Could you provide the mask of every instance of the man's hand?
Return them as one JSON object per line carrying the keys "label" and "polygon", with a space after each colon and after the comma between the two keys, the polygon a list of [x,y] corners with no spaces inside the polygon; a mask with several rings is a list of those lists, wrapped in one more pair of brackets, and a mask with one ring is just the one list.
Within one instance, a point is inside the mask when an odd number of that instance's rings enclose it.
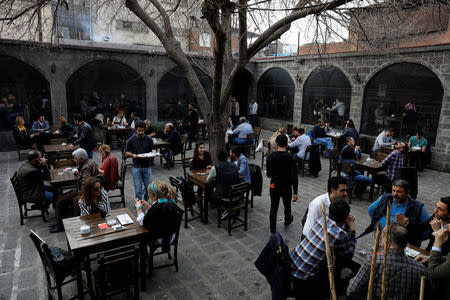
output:
{"label": "man's hand", "polygon": [[359,146],[355,146],[355,150],[359,151],[360,152],[361,152],[361,148]]}
{"label": "man's hand", "polygon": [[409,220],[408,218],[401,213],[397,213],[395,217],[397,222],[401,224],[402,226],[406,226],[408,224]]}
{"label": "man's hand", "polygon": [[47,164],[47,160],[45,158],[41,158],[39,162],[41,166],[45,166]]}
{"label": "man's hand", "polygon": [[74,149],[74,145],[73,144],[69,144],[67,147],[70,149]]}
{"label": "man's hand", "polygon": [[292,198],[292,202],[296,202],[298,198],[298,195],[297,194],[293,194]]}
{"label": "man's hand", "polygon": [[349,214],[346,220],[346,222],[348,226],[351,231],[356,231],[355,220],[354,216],[350,214]]}
{"label": "man's hand", "polygon": [[441,224],[439,220],[435,217],[429,222],[429,223],[433,231],[436,232],[440,230],[441,228]]}
{"label": "man's hand", "polygon": [[420,262],[424,264],[428,262],[429,258],[429,256],[421,255],[417,255],[414,259],[415,261]]}
{"label": "man's hand", "polygon": [[445,243],[448,239],[448,235],[449,231],[448,229],[441,229],[435,233],[435,239],[434,246],[441,248]]}

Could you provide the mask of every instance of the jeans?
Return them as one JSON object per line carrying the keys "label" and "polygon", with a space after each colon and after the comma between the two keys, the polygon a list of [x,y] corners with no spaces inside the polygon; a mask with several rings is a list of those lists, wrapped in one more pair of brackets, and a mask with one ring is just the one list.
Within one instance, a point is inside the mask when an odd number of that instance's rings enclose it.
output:
{"label": "jeans", "polygon": [[43,184],[44,191],[45,197],[45,203],[48,207],[53,201],[53,197],[54,195],[52,191],[51,192],[52,186],[49,184]]}
{"label": "jeans", "polygon": [[332,139],[328,137],[323,137],[321,138],[317,138],[312,142],[315,144],[317,144],[325,146],[326,150],[325,156],[328,156],[329,154],[329,150],[333,149],[333,146]]}
{"label": "jeans", "polygon": [[[232,144],[233,146],[236,145],[243,145],[247,144],[247,140],[243,138],[242,138],[237,137],[232,140]],[[254,140],[249,140],[248,144],[253,144],[254,142]]]}
{"label": "jeans", "polygon": [[144,198],[144,194],[146,196],[148,195],[147,190],[148,186],[152,181],[152,176],[151,169],[150,167],[146,168],[137,168],[133,167],[132,170],[133,180],[135,192],[135,197],[141,200],[145,199]]}
{"label": "jeans", "polygon": [[280,200],[282,198],[284,206],[285,221],[289,220],[291,213],[291,189],[290,186],[286,187],[271,188],[270,191],[271,202],[269,219],[270,223],[270,227],[271,233],[276,233],[277,213],[278,209]]}
{"label": "jeans", "polygon": [[[168,161],[169,151],[166,150],[168,149],[164,149],[162,153],[163,157],[166,161],[167,163]],[[171,149],[170,151],[171,163],[173,162],[173,153]]]}
{"label": "jeans", "polygon": [[87,152],[88,156],[88,159],[93,159],[93,150]]}

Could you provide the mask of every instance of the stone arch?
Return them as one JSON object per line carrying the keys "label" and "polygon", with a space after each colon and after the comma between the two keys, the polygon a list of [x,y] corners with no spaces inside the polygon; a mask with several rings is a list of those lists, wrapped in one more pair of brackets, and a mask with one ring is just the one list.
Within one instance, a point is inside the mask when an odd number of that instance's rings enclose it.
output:
{"label": "stone arch", "polygon": [[0,112],[0,130],[6,130],[10,131],[16,116],[20,115],[24,116],[25,121],[29,126],[37,118],[39,114],[44,114],[47,120],[52,120],[52,115],[50,93],[50,83],[46,74],[35,64],[24,59],[2,53],[0,56],[0,68],[3,70],[0,73],[0,96],[6,96],[10,93],[15,97],[9,103],[15,105],[8,111],[4,110]]}
{"label": "stone arch", "polygon": [[[388,63],[370,75],[364,85],[364,93],[362,111],[361,133],[372,135],[376,135],[382,130],[388,127],[392,127],[397,128],[397,136],[404,139],[408,136],[414,134],[417,128],[423,129],[425,135],[430,142],[434,144],[436,136],[444,93],[445,91],[443,82],[436,73],[429,66],[415,60],[399,60],[397,61]],[[415,104],[416,112],[406,110],[405,107],[409,100]]]}
{"label": "stone arch", "polygon": [[[93,59],[76,68],[66,80],[66,84],[67,100],[69,115],[75,111],[81,112],[88,118],[93,118],[97,112],[111,117],[119,109],[125,109],[128,115],[133,111],[137,112],[139,117],[143,118],[146,114],[146,83],[141,74],[140,74],[128,64],[119,59],[104,58],[106,59]],[[98,93],[99,97],[104,101],[103,105],[99,105],[100,109],[91,109],[88,107],[98,107],[95,102],[92,96],[94,91]],[[120,97],[121,93],[124,93],[125,97]],[[82,103],[83,98],[88,103]]]}
{"label": "stone arch", "polygon": [[236,98],[240,105],[240,116],[248,116],[249,98],[251,96],[251,92],[252,85],[254,78],[250,71],[245,68],[238,76],[232,92],[232,97],[236,97]]}
{"label": "stone arch", "polygon": [[[309,124],[314,124],[317,119],[320,118],[328,120],[328,114],[320,110],[327,107],[331,107],[335,99],[337,98],[345,104],[346,110],[344,118],[348,117],[349,108],[351,103],[352,85],[346,73],[344,73],[342,69],[331,64],[327,65],[321,65],[311,70],[303,85],[302,114],[302,123]],[[320,99],[324,100],[319,104]]]}
{"label": "stone arch", "polygon": [[[200,114],[202,114],[202,108],[198,106],[194,93],[190,87],[185,75],[180,66],[175,66],[163,74],[159,80],[157,86],[158,119],[159,120],[167,120],[174,121],[182,119],[185,117],[188,103],[194,103]],[[195,72],[205,90],[208,99],[211,99],[212,93],[212,81],[208,74],[203,71],[197,66],[193,66]]]}
{"label": "stone arch", "polygon": [[294,103],[295,90],[295,86],[293,78],[287,70],[279,67],[271,67],[266,69],[258,79],[257,84],[258,115],[264,117],[285,120],[292,120]]}

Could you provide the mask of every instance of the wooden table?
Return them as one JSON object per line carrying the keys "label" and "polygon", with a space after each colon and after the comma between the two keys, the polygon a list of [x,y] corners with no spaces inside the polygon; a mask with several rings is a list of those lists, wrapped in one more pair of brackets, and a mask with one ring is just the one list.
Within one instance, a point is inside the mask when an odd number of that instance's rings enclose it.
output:
{"label": "wooden table", "polygon": [[201,188],[203,192],[202,196],[203,216],[201,216],[201,220],[206,224],[208,223],[208,201],[206,198],[206,180],[208,173],[209,175],[210,170],[206,170],[200,170],[186,171],[187,179],[190,182],[196,185]]}
{"label": "wooden table", "polygon": [[[74,258],[77,280],[78,295],[80,299],[84,299],[81,266],[82,261],[89,255],[116,248],[133,244],[140,243],[140,250],[141,254],[140,261],[140,273],[141,289],[146,290],[146,282],[145,269],[147,261],[146,238],[148,231],[136,221],[135,216],[130,212],[128,208],[119,208],[121,209],[112,210],[109,217],[102,219],[98,213],[86,216],[82,216],[64,219],[63,220],[68,246]],[[120,214],[128,214],[133,221],[134,224],[124,225],[125,229],[121,231],[115,231],[110,228],[100,230],[98,224],[104,223],[109,220]],[[80,227],[84,225],[90,226],[91,232],[85,236],[80,233]]]}
{"label": "wooden table", "polygon": [[341,134],[339,133],[331,134],[333,133],[327,133],[327,137],[330,137],[332,139],[334,148],[337,149],[338,143],[341,136]]}
{"label": "wooden table", "polygon": [[112,146],[112,136],[115,135],[116,135],[118,140],[125,140],[125,142],[130,137],[131,129],[129,128],[120,128],[112,126],[111,126],[107,128],[107,139],[108,145]]}
{"label": "wooden table", "polygon": [[79,148],[79,146],[78,145],[73,147],[73,148],[67,146],[63,146],[60,144],[56,144],[58,145],[44,145],[44,152],[49,154],[53,153],[57,154],[61,152],[71,152]]}
{"label": "wooden table", "polygon": [[[167,156],[168,169],[170,169],[170,165],[172,164],[168,163],[171,161],[171,157],[170,153],[171,143],[163,140],[158,138],[156,143],[154,143],[154,148],[156,149],[160,149],[161,152],[161,149],[167,149],[168,157]],[[162,164],[162,155],[160,158],[160,164]]]}
{"label": "wooden table", "polygon": [[74,173],[70,172],[64,172],[65,168],[62,168],[58,169],[50,169],[50,184],[55,188],[60,190],[65,187],[73,186],[76,184],[77,180],[75,177]]}
{"label": "wooden table", "polygon": [[368,155],[364,155],[361,159],[356,161],[356,169],[357,169],[363,172],[363,173],[366,172],[370,174],[372,178],[372,182],[370,187],[369,198],[369,202],[373,202],[374,181],[374,175],[378,172],[384,170],[384,168],[381,163],[381,162],[374,160],[367,162]]}
{"label": "wooden table", "polygon": [[[373,251],[373,244],[374,238],[373,236],[373,241],[372,240],[369,248],[367,248],[367,243],[365,247],[364,248],[363,243],[359,244],[357,243],[354,255],[352,260],[356,263],[360,265],[362,265],[366,262],[370,263],[372,257]],[[422,248],[412,245],[408,243],[407,247],[418,252],[422,255],[429,256],[430,252]],[[381,244],[378,250],[380,254],[378,255],[382,255],[382,252],[383,248]],[[413,258],[415,257],[410,257]]]}

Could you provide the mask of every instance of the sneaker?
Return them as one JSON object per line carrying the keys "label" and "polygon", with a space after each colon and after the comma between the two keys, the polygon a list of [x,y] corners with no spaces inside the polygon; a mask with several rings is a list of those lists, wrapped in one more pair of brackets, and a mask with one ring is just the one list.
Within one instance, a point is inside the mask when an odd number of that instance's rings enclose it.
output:
{"label": "sneaker", "polygon": [[284,223],[284,226],[288,226],[292,223],[294,218],[293,219],[293,215],[290,215],[290,217],[288,221],[287,219]]}

